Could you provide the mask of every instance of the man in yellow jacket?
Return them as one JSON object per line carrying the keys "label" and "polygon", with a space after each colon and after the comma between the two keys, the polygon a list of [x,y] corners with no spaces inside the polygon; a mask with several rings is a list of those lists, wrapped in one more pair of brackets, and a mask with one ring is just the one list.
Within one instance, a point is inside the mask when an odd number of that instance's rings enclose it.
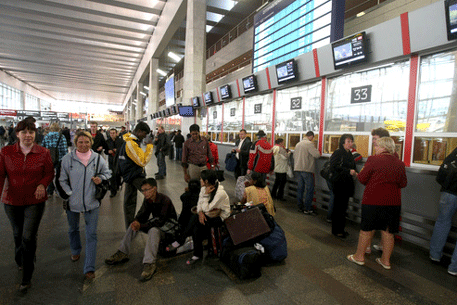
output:
{"label": "man in yellow jacket", "polygon": [[144,122],[139,122],[135,127],[132,133],[128,133],[123,136],[125,142],[119,150],[119,172],[123,179],[126,185],[124,197],[124,213],[126,228],[133,222],[136,210],[137,196],[137,190],[141,190],[141,185],[146,176],[145,167],[150,160],[153,152],[152,138],[147,137],[146,144],[146,152],[140,146],[142,141],[150,132],[149,126]]}

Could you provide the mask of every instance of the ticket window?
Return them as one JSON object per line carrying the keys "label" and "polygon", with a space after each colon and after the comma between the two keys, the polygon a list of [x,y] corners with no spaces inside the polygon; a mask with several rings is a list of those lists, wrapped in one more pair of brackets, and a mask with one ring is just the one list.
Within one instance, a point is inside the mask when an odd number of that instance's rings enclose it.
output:
{"label": "ticket window", "polygon": [[415,137],[414,144],[413,163],[435,165],[440,165],[444,160],[457,146],[457,138],[446,138],[438,137],[434,138],[428,137]]}

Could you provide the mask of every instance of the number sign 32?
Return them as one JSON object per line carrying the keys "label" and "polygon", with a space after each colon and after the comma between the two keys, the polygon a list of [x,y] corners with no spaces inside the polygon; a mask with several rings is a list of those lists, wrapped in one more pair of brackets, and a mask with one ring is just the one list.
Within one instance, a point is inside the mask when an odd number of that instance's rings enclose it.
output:
{"label": "number sign 32", "polygon": [[372,85],[367,85],[365,86],[351,88],[351,104],[360,103],[371,102],[371,97]]}

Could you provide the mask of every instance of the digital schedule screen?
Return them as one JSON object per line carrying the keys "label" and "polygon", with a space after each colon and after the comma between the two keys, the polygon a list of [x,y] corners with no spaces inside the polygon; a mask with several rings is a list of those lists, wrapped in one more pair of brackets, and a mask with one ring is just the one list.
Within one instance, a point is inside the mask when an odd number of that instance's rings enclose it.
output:
{"label": "digital schedule screen", "polygon": [[314,49],[330,43],[332,41],[342,38],[344,25],[344,0],[276,0],[265,7],[258,13],[254,16],[254,33],[253,72],[256,72],[311,51]]}
{"label": "digital schedule screen", "polygon": [[367,61],[366,41],[365,32],[362,32],[349,37],[342,40],[334,43],[332,46],[334,61],[334,68],[338,69],[363,62]]}
{"label": "digital schedule screen", "polygon": [[179,109],[179,115],[185,117],[193,117],[194,115],[194,110],[192,106],[180,106]]}
{"label": "digital schedule screen", "polygon": [[297,74],[295,61],[293,59],[286,62],[277,65],[276,68],[277,79],[278,83],[281,83],[294,80],[297,78]]}
{"label": "digital schedule screen", "polygon": [[457,39],[457,0],[446,0],[445,3],[445,8],[447,31],[448,40],[452,40]]}
{"label": "digital schedule screen", "polygon": [[229,85],[225,85],[220,87],[221,98],[224,99],[231,98],[231,90]]}
{"label": "digital schedule screen", "polygon": [[207,91],[209,92],[205,92],[204,95],[205,105],[208,105],[206,106],[213,104],[213,100],[211,91]]}
{"label": "digital schedule screen", "polygon": [[251,75],[242,79],[242,81],[245,94],[246,93],[250,92],[257,91],[257,84],[255,75]]}

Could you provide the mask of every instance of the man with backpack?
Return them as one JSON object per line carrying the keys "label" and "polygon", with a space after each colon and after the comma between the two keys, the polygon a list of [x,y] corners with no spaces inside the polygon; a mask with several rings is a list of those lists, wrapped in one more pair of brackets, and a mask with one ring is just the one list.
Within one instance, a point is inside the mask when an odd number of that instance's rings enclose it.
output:
{"label": "man with backpack", "polygon": [[[50,132],[45,136],[42,142],[42,146],[50,150],[51,157],[55,169],[58,167],[59,163],[64,156],[68,153],[67,143],[65,138],[60,131],[61,131],[59,124],[56,122],[51,124],[50,128]],[[48,187],[47,191],[48,195],[53,195],[55,188],[54,182],[51,182]]]}
{"label": "man with backpack", "polygon": [[[439,204],[439,210],[438,215],[430,242],[430,259],[435,262],[440,262],[442,255],[443,249],[446,243],[452,224],[453,215],[457,212],[457,147],[445,159],[440,167],[436,180],[441,186],[441,196]],[[457,276],[457,248],[456,246],[451,259],[451,263],[448,267],[448,273],[454,276]]]}

